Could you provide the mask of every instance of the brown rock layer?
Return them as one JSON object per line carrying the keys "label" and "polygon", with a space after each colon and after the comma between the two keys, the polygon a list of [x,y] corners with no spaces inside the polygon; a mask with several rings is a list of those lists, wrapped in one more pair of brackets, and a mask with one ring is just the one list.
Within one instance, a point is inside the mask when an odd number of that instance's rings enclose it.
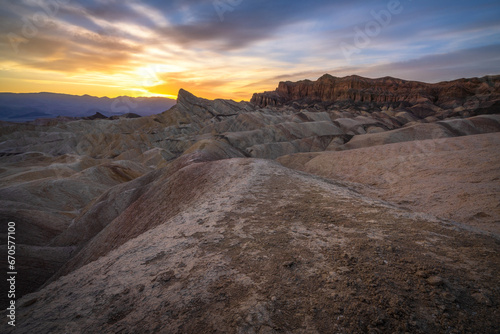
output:
{"label": "brown rock layer", "polygon": [[[391,104],[405,102],[413,106],[427,103],[446,109],[451,109],[463,106],[467,109],[476,109],[481,105],[487,105],[489,101],[495,101],[499,99],[500,91],[500,76],[489,76],[481,78],[463,79],[447,82],[431,84],[388,77],[372,79],[355,76],[351,76],[340,78],[325,74],[316,81],[305,80],[296,82],[280,82],[276,91],[257,94],[253,95],[251,102],[262,107],[269,105],[274,106],[297,100],[324,101],[336,102],[341,101],[347,101],[382,104]],[[428,109],[421,105],[419,109]],[[498,112],[498,107],[491,112]],[[427,117],[424,112],[420,117]]]}

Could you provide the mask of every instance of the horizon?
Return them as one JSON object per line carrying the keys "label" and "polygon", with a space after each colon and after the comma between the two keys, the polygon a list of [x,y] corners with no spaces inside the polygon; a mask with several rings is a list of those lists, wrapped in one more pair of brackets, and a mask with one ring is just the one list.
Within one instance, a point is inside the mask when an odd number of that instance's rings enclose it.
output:
{"label": "horizon", "polygon": [[[101,96],[86,94],[74,94],[54,92],[43,91],[37,92],[28,92],[20,93],[4,91],[0,91],[0,94],[45,94],[64,95],[80,97],[88,97],[101,99],[105,98],[109,99],[130,98],[159,98],[173,100],[177,100],[178,94],[172,97],[158,96],[137,96],[123,95],[110,97],[108,96]],[[471,79],[476,78],[480,79],[486,77],[491,77],[500,76],[500,74],[489,74],[479,77],[470,77],[468,78],[464,77],[448,80],[442,81],[430,82],[415,80],[407,80],[407,79],[390,76],[376,77],[369,77],[359,76],[354,74],[340,77],[337,77],[341,79],[346,78],[353,76],[356,76],[372,80],[376,80],[386,78],[391,78],[400,80],[409,81],[421,82],[427,84],[437,84],[447,82],[451,82],[464,79]],[[314,79],[299,79],[294,82],[300,81],[304,81],[308,80],[313,82],[319,80],[322,76],[329,75],[336,77],[336,76],[329,73],[324,73],[324,74]],[[228,98],[212,98],[214,99],[233,100]],[[254,92],[250,94],[269,92],[267,91],[260,92]],[[289,82],[287,81],[281,81],[276,83],[276,88],[280,82]],[[252,99],[250,98],[247,100],[239,100],[248,102]],[[186,90],[182,86],[179,90]],[[193,94],[197,97],[204,98],[204,97]],[[272,91],[277,90],[276,89],[270,90]],[[189,93],[193,93],[187,90]],[[234,101],[238,102],[238,100],[234,100]]]}
{"label": "horizon", "polygon": [[92,0],[76,2],[69,0],[33,0],[16,3],[6,0],[0,0],[2,4],[2,35],[0,57],[0,91],[12,93],[48,93],[115,98],[119,96],[176,98],[181,87],[197,96],[209,99],[218,98],[249,101],[253,93],[274,90],[280,81],[315,80],[326,73],[340,77],[355,75],[372,78],[389,76],[405,80],[431,83],[500,74],[500,4],[491,0],[469,3],[418,1],[342,1],[333,3],[319,0],[306,3],[295,1],[265,1],[224,0],[183,2]]}
{"label": "horizon", "polygon": [[115,99],[123,97],[134,98],[157,98],[170,99],[174,99],[161,96],[135,96],[123,95],[111,97],[107,96],[99,96],[87,94],[73,94],[54,92],[45,91],[20,93],[5,91],[0,91],[0,94],[45,94],[64,95],[80,97],[89,97],[102,99],[101,98]]}

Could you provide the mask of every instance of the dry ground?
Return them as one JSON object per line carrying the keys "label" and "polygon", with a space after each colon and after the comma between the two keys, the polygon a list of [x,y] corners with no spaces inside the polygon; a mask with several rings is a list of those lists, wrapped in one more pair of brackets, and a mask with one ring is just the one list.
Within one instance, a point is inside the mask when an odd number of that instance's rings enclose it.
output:
{"label": "dry ground", "polygon": [[[233,159],[193,165],[183,168],[182,173],[195,173],[193,187],[202,186],[203,191],[190,205],[159,224],[102,256],[19,301],[17,330],[1,330],[10,333],[352,333],[499,333],[500,324],[499,299],[500,241],[495,237],[469,231],[426,215],[418,215],[383,202],[367,198],[337,183],[288,169],[267,160]],[[172,193],[186,191],[180,188],[158,193],[149,205],[167,204]],[[137,211],[137,219],[128,220],[131,225],[143,223]],[[143,208],[147,207],[148,199],[144,197]]]}
{"label": "dry ground", "polygon": [[500,237],[500,132],[470,136],[399,143],[345,151],[297,154],[278,158],[279,163],[292,168],[339,181],[346,181],[359,183],[350,185],[365,195],[382,199],[417,212],[428,213],[492,233]]}

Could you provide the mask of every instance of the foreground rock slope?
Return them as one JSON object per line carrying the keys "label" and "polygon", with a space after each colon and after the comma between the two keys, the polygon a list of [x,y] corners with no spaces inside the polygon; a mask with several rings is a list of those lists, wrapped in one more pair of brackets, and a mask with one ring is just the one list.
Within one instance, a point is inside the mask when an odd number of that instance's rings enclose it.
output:
{"label": "foreground rock slope", "polygon": [[278,158],[279,162],[288,167],[335,180],[354,182],[351,186],[366,195],[383,199],[418,212],[424,212],[482,229],[500,236],[500,156],[498,152],[500,141],[500,133],[496,133],[449,138],[406,142],[335,152],[302,153]]}
{"label": "foreground rock slope", "polygon": [[[50,332],[196,333],[209,331],[258,333],[291,332],[323,333],[328,332],[408,331],[417,333],[440,332],[494,332],[498,324],[498,302],[500,295],[497,273],[500,265],[498,239],[470,232],[427,216],[420,216],[379,201],[368,199],[338,184],[287,169],[275,163],[261,160],[234,159],[192,164],[181,169],[173,185],[165,178],[158,178],[147,193],[126,210],[94,239],[72,272],[19,301],[17,333]],[[197,191],[196,196],[182,183],[187,181]],[[179,200],[185,197],[190,199],[188,205]]]}
{"label": "foreground rock slope", "polygon": [[[18,296],[27,295],[19,301],[17,333],[158,332],[204,332],[211,329],[226,332],[270,333],[275,332],[496,332],[498,315],[499,223],[500,117],[497,108],[499,83],[496,76],[434,85],[406,82],[396,79],[335,78],[321,77],[324,92],[339,85],[393,96],[384,102],[345,95],[302,96],[304,91],[316,94],[317,83],[285,83],[291,87],[286,98],[275,103],[253,103],[203,99],[181,89],[176,106],[158,115],[140,118],[55,120],[26,124],[0,123],[0,214],[17,225]],[[6,241],[3,237],[0,249],[6,253]],[[415,101],[406,94],[421,94]]]}

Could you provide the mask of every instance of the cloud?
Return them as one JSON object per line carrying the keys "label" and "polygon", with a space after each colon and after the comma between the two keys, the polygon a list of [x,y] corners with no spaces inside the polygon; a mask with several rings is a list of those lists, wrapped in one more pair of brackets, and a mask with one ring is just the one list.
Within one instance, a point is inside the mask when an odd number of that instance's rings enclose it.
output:
{"label": "cloud", "polygon": [[169,22],[166,18],[160,11],[153,8],[145,4],[133,2],[128,4],[130,8],[131,8],[138,14],[143,16],[147,18],[157,26],[163,27],[164,26],[168,26]]}
{"label": "cloud", "polygon": [[309,21],[316,15],[326,12],[334,14],[347,3],[339,2],[334,3],[327,1],[242,1],[240,5],[231,7],[230,2],[227,2],[229,10],[225,11],[221,22],[212,1],[195,1],[196,5],[191,13],[195,20],[188,23],[178,22],[164,29],[158,29],[159,34],[172,40],[176,43],[185,47],[201,47],[217,51],[230,51],[252,46],[255,42],[273,40],[281,38],[286,33],[285,29]]}
{"label": "cloud", "polygon": [[429,55],[403,61],[391,62],[380,64],[374,64],[370,66],[354,66],[333,68],[325,70],[315,70],[302,72],[298,72],[275,76],[272,76],[260,81],[250,83],[244,87],[251,88],[258,88],[266,85],[273,88],[267,90],[274,90],[280,81],[295,81],[305,79],[315,80],[326,73],[339,77],[348,76],[354,74],[374,78],[389,76],[410,80],[423,81],[432,83],[457,79],[463,77],[471,77],[500,74],[500,45],[496,44],[481,47],[459,50],[447,53]]}
{"label": "cloud", "polygon": [[[340,46],[341,41],[352,43],[356,27],[364,28],[365,24],[374,18],[370,12],[384,10],[389,2],[374,0],[332,1],[262,0],[227,2],[233,8],[223,14],[222,22],[212,0],[94,0],[70,1],[63,5],[41,26],[32,19],[38,13],[44,13],[43,4],[45,0],[38,0],[38,5],[31,1],[0,0],[3,6],[0,19],[0,64],[2,68],[46,75],[49,79],[57,74],[77,82],[84,79],[86,86],[95,80],[96,85],[105,85],[106,77],[115,86],[127,91],[176,94],[179,88],[191,90],[198,95],[209,97],[250,98],[253,92],[274,89],[279,81],[286,80],[315,79],[326,72],[340,76],[354,74],[373,76],[389,75],[425,81],[445,80],[500,72],[498,59],[500,40],[500,4],[494,1],[459,2],[447,0],[438,2],[429,0],[411,1],[402,0],[403,12],[393,17],[390,23],[347,63]],[[156,68],[160,79],[154,86],[145,85],[140,73],[142,68]],[[10,47],[9,32],[17,35],[22,40],[17,55]],[[27,21],[36,26],[36,33],[25,36]]]}
{"label": "cloud", "polygon": [[390,75],[391,76],[397,76],[406,79],[416,80],[430,82],[436,82],[465,77],[481,76],[500,73],[500,44],[495,44],[481,47],[459,50],[448,53],[429,55],[420,58],[379,65],[360,71],[361,74],[366,74],[380,76]]}
{"label": "cloud", "polygon": [[196,78],[196,76],[192,74],[171,72],[158,75],[162,82],[161,84],[148,88],[148,91],[155,93],[160,93],[172,95],[176,95],[181,88],[186,90],[198,96],[203,96],[209,98],[213,98],[224,97],[222,88],[227,85],[230,80],[207,78],[200,77]]}

